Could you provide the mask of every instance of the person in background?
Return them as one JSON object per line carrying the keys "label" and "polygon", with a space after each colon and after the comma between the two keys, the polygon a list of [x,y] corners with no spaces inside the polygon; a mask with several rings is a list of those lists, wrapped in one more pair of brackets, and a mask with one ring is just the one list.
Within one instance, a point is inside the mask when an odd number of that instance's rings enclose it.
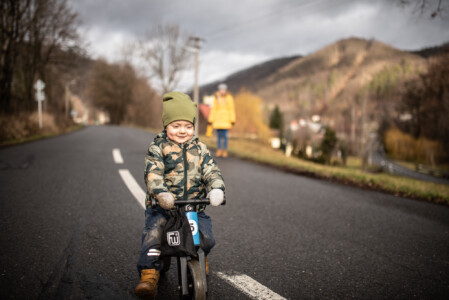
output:
{"label": "person in background", "polygon": [[234,100],[231,94],[227,90],[227,85],[223,83],[218,85],[218,90],[215,94],[214,104],[212,108],[210,113],[208,122],[212,125],[213,129],[217,131],[217,148],[216,157],[227,157],[228,155],[227,148],[228,150],[228,130],[234,126],[235,122],[235,115]]}

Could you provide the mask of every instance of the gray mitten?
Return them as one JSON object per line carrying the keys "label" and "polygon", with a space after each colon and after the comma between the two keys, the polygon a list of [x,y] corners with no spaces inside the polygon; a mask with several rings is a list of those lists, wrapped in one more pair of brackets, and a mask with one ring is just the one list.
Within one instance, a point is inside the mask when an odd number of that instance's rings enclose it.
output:
{"label": "gray mitten", "polygon": [[209,194],[208,197],[212,206],[217,206],[221,205],[224,199],[224,192],[220,189],[212,189]]}
{"label": "gray mitten", "polygon": [[163,192],[156,195],[156,199],[157,199],[159,204],[162,208],[166,210],[171,209],[174,205],[175,200],[173,196],[170,192]]}

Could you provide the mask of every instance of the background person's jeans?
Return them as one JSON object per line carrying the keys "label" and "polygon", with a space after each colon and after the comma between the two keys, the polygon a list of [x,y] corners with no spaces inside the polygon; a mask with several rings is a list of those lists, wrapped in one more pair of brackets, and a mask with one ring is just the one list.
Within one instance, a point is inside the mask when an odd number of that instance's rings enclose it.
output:
{"label": "background person's jeans", "polygon": [[[161,270],[162,266],[162,261],[159,256],[160,255],[161,243],[163,229],[167,221],[167,215],[161,207],[157,206],[158,207],[145,209],[145,226],[142,233],[141,253],[137,265],[137,269],[140,275],[142,269],[152,269]],[[200,246],[207,255],[214,246],[215,242],[212,232],[212,223],[210,217],[203,212],[198,212],[198,225],[200,233]]]}
{"label": "background person's jeans", "polygon": [[225,151],[228,147],[228,129],[217,129],[218,143],[218,149],[225,149]]}

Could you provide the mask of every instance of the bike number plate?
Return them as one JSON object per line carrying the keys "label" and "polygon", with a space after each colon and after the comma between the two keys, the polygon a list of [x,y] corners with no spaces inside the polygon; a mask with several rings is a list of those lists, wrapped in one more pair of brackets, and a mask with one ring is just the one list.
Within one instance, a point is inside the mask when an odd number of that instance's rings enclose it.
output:
{"label": "bike number plate", "polygon": [[190,226],[192,233],[194,244],[195,245],[200,245],[200,238],[198,225],[198,221],[197,212],[186,212],[186,216],[189,221]]}

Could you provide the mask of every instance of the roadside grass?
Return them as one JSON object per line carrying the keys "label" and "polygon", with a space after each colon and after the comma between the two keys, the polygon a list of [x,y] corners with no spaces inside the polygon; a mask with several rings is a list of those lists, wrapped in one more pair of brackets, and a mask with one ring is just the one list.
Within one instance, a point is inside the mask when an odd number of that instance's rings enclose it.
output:
{"label": "roadside grass", "polygon": [[[272,166],[278,167],[284,170],[298,174],[309,176],[380,191],[400,196],[428,201],[441,204],[449,205],[449,185],[437,184],[384,173],[372,173],[364,172],[360,169],[361,161],[357,158],[349,157],[347,167],[337,166],[327,166],[292,157],[286,157],[281,151],[275,150],[267,145],[253,141],[238,139],[230,139],[228,152],[234,156]],[[213,139],[202,136],[201,140],[206,143],[209,148],[216,149],[216,144]]]}
{"label": "roadside grass", "polygon": [[62,132],[48,132],[41,134],[32,135],[27,137],[22,138],[3,141],[0,142],[0,147],[16,145],[29,142],[52,137],[60,135],[79,130],[85,128],[85,125],[76,124],[68,128]]}
{"label": "roadside grass", "polygon": [[346,169],[360,169],[362,166],[362,160],[358,157],[353,156],[349,156],[347,159]]}

